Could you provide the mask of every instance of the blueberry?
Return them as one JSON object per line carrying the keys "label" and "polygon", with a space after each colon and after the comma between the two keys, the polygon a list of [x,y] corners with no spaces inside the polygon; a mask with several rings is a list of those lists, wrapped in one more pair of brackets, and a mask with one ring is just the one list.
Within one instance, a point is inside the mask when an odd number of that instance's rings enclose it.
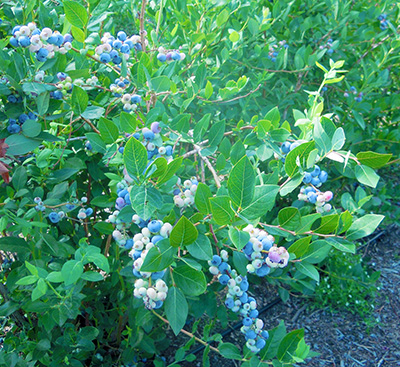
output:
{"label": "blueberry", "polygon": [[28,120],[28,114],[27,116],[24,112],[23,114],[21,114],[18,118],[19,123],[23,124],[24,122]]}
{"label": "blueberry", "polygon": [[153,132],[150,130],[146,128],[144,128],[143,131],[143,135],[146,140],[153,140],[155,136]]}
{"label": "blueberry", "polygon": [[53,98],[59,100],[63,98],[63,93],[60,91],[54,91],[52,95]]}
{"label": "blueberry", "polygon": [[165,54],[161,53],[160,52],[157,56],[157,59],[161,62],[165,62],[167,58]]}
{"label": "blueberry", "polygon": [[318,177],[313,177],[311,181],[311,184],[315,186],[319,186],[321,183]]}
{"label": "blueberry", "polygon": [[55,224],[59,222],[60,219],[57,213],[56,212],[52,212],[49,214],[49,218],[51,222]]}
{"label": "blueberry", "polygon": [[71,204],[66,204],[66,208],[69,210],[73,210],[75,207],[75,205]]}
{"label": "blueberry", "polygon": [[272,241],[267,238],[265,238],[261,241],[263,245],[263,250],[267,251],[271,248],[273,244]]}
{"label": "blueberry", "polygon": [[256,347],[261,350],[266,345],[266,341],[263,339],[258,339],[256,343]]}
{"label": "blueberry", "polygon": [[253,311],[252,309],[249,313],[249,317],[253,318],[257,318],[259,314],[259,313],[255,308]]}
{"label": "blueberry", "polygon": [[248,301],[248,295],[245,291],[243,294],[239,299],[243,304],[247,303]]}
{"label": "blueberry", "polygon": [[127,249],[131,249],[133,246],[133,241],[132,239],[128,239],[125,244],[125,248]]}
{"label": "blueberry", "polygon": [[23,36],[19,37],[18,41],[20,46],[24,47],[28,47],[31,44],[30,39],[30,38],[26,36]]}
{"label": "blueberry", "polygon": [[117,38],[121,41],[125,41],[127,37],[126,33],[123,31],[119,31],[117,34]]}
{"label": "blueberry", "polygon": [[8,122],[10,124],[8,125],[13,125],[17,123],[15,119],[10,118]]}
{"label": "blueberry", "polygon": [[60,34],[57,35],[57,40],[55,44],[55,45],[59,47],[63,45],[64,41],[64,37]]}
{"label": "blueberry", "polygon": [[118,56],[114,58],[113,57],[112,61],[114,64],[119,65],[122,61],[121,57]]}
{"label": "blueberry", "polygon": [[138,104],[142,103],[141,102],[141,96],[136,94],[135,94],[131,96],[131,103]]}
{"label": "blueberry", "polygon": [[142,45],[140,43],[136,43],[134,46],[134,48],[138,51],[142,51]]}
{"label": "blueberry", "polygon": [[160,235],[156,235],[152,237],[151,240],[152,243],[155,244],[161,240],[162,240],[165,238]]}
{"label": "blueberry", "polygon": [[[122,42],[119,40],[117,40],[113,42],[113,47],[117,49],[120,49],[122,46]],[[113,52],[112,50],[111,52]],[[118,53],[117,54],[118,56]]]}
{"label": "blueberry", "polygon": [[91,208],[87,208],[85,211],[86,216],[89,216],[93,214],[93,209]]}
{"label": "blueberry", "polygon": [[352,92],[356,92],[358,90],[353,86],[351,86],[350,89]]}
{"label": "blueberry", "polygon": [[286,142],[282,144],[281,149],[284,154],[285,154],[289,153],[291,144],[290,142]]}
{"label": "blueberry", "polygon": [[9,41],[9,42],[13,47],[17,47],[19,46],[19,42],[18,41],[15,37],[11,37]]}
{"label": "blueberry", "polygon": [[42,48],[38,50],[36,55],[38,56],[36,57],[43,58],[47,58],[47,57],[49,53],[48,49]]}
{"label": "blueberry", "polygon": [[141,139],[140,138],[140,133],[136,133],[132,135],[134,136],[133,137],[137,140]]}
{"label": "blueberry", "polygon": [[72,42],[73,39],[71,35],[69,34],[65,34],[63,38],[64,38],[64,43],[67,42]]}
{"label": "blueberry", "polygon": [[100,61],[104,63],[107,63],[111,61],[111,57],[109,53],[102,53],[100,56]]}
{"label": "blueberry", "polygon": [[225,306],[229,309],[233,308],[234,306],[234,302],[233,298],[227,298],[225,301]]}
{"label": "blueberry", "polygon": [[314,169],[311,173],[311,174],[313,177],[317,177],[319,175],[321,170],[320,170],[319,166],[316,165],[314,168]]}
{"label": "blueberry", "polygon": [[155,280],[160,279],[164,276],[165,272],[166,271],[159,271],[157,272],[153,272],[151,276],[152,279]]}
{"label": "blueberry", "polygon": [[261,333],[261,336],[266,339],[270,338],[269,337],[269,334],[267,330],[263,330]]}
{"label": "blueberry", "polygon": [[245,317],[242,322],[243,322],[243,325],[246,326],[251,326],[252,324],[253,323],[251,318],[249,317]]}
{"label": "blueberry", "polygon": [[250,339],[255,339],[257,335],[256,335],[255,331],[251,330],[248,330],[245,335],[245,337],[247,340]]}
{"label": "blueberry", "polygon": [[222,273],[226,272],[229,268],[228,264],[226,262],[222,262],[218,267],[219,271]]}
{"label": "blueberry", "polygon": [[125,44],[121,46],[120,51],[121,53],[128,54],[130,53],[130,49],[129,45]]}
{"label": "blueberry", "polygon": [[50,44],[55,45],[57,42],[57,35],[54,35],[54,34],[48,38],[47,42]]}
{"label": "blueberry", "polygon": [[147,226],[150,231],[150,232],[154,233],[158,233],[161,229],[162,226],[160,221],[154,220],[152,220]]}
{"label": "blueberry", "polygon": [[270,268],[265,264],[263,264],[262,267],[256,270],[256,275],[260,276],[258,277],[263,277],[267,275],[270,271]]}
{"label": "blueberry", "polygon": [[13,95],[9,95],[7,98],[8,102],[13,103],[17,103],[17,98]]}
{"label": "blueberry", "polygon": [[172,156],[173,152],[173,150],[172,146],[168,145],[167,147],[166,145],[166,155],[168,156]]}
{"label": "blueberry", "polygon": [[172,60],[173,60],[177,61],[181,59],[180,55],[179,53],[174,51],[175,52],[172,52],[171,56]]}
{"label": "blueberry", "polygon": [[328,175],[326,171],[321,171],[318,177],[321,183],[325,183],[327,180],[328,179]]}
{"label": "blueberry", "polygon": [[219,280],[220,284],[225,285],[227,285],[229,281],[230,278],[229,277],[227,274],[224,274],[220,276],[218,280]]}
{"label": "blueberry", "polygon": [[307,198],[310,203],[315,204],[317,199],[317,194],[313,192],[309,192],[307,195]]}
{"label": "blueberry", "polygon": [[222,260],[220,256],[218,255],[213,255],[213,257],[211,261],[211,264],[214,266],[219,266],[221,264]]}
{"label": "blueberry", "polygon": [[247,291],[249,287],[249,282],[248,284],[247,280],[244,279],[240,284],[240,289],[243,291]]}
{"label": "blueberry", "polygon": [[303,179],[303,183],[307,184],[311,183],[312,177],[311,173],[307,172],[306,171]]}

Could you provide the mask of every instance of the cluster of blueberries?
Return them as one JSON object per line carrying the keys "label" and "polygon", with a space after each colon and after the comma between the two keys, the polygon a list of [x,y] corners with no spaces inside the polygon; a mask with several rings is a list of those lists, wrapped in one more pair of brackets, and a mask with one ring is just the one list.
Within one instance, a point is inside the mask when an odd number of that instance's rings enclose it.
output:
{"label": "cluster of blueberries", "polygon": [[361,102],[363,98],[363,92],[361,92],[357,93],[357,89],[353,86],[351,86],[350,89],[350,91],[345,91],[344,93],[344,97],[349,97],[350,93],[356,95],[355,100],[357,102]]}
{"label": "cluster of blueberries", "polygon": [[325,45],[320,45],[319,47],[321,50],[326,49],[328,54],[332,54],[334,51],[332,47],[333,45],[332,46],[333,42],[333,39],[330,38]]}
{"label": "cluster of blueberries", "polygon": [[302,201],[308,202],[316,205],[316,209],[317,213],[321,213],[328,212],[332,209],[332,205],[328,203],[333,197],[333,193],[330,191],[322,192],[311,186],[310,186],[300,188],[300,192],[298,195],[298,199]]}
{"label": "cluster of blueberries", "polygon": [[17,95],[17,96],[13,94],[9,94],[11,95],[8,95],[7,100],[10,103],[14,103],[12,104],[18,103],[22,103],[23,100],[22,97]]}
{"label": "cluster of blueberries", "polygon": [[292,142],[287,141],[282,144],[280,149],[283,156],[284,157],[280,159],[284,162],[285,162],[285,158],[288,153],[300,145],[301,143],[300,141],[296,141]]}
{"label": "cluster of blueberries", "polygon": [[73,39],[70,34],[62,35],[59,31],[54,31],[49,28],[38,29],[35,23],[32,22],[27,25],[15,26],[12,31],[12,36],[10,39],[10,44],[14,47],[22,47],[27,48],[28,46],[31,52],[36,54],[36,59],[41,62],[44,62],[48,59],[53,58],[56,52],[63,54],[67,53],[72,47],[71,43]]}
{"label": "cluster of blueberries", "polygon": [[388,27],[387,15],[386,14],[383,14],[379,15],[378,19],[380,22],[380,29],[382,30],[386,30]]}
{"label": "cluster of blueberries", "polygon": [[19,133],[21,130],[21,126],[28,120],[37,120],[37,116],[32,112],[27,113],[29,114],[24,113],[20,114],[16,119],[12,118],[9,118],[8,122],[7,131],[12,134]]}
{"label": "cluster of blueberries", "polygon": [[257,309],[257,304],[255,299],[248,294],[249,285],[247,277],[238,276],[237,271],[228,264],[228,251],[222,250],[219,255],[215,255],[209,262],[211,274],[218,277],[219,282],[228,287],[228,291],[225,302],[226,307],[236,313],[239,313],[242,318],[242,323],[241,332],[245,335],[246,341],[246,345],[251,352],[258,353],[264,347],[269,336],[268,331],[263,330],[264,324],[262,320],[258,318],[259,313]]}
{"label": "cluster of blueberries", "polygon": [[327,181],[328,177],[327,171],[321,170],[319,166],[315,165],[313,170],[310,172],[305,172],[303,180],[304,185],[305,184],[310,184],[316,187],[320,187],[321,185]]}
{"label": "cluster of blueberries", "polygon": [[118,31],[116,38],[108,32],[104,33],[104,34],[101,40],[102,44],[96,47],[95,54],[101,62],[106,63],[112,62],[116,65],[120,65],[122,62],[122,58],[128,60],[132,50],[138,51],[142,51],[142,46],[140,42],[141,41],[140,36],[134,35],[128,38],[126,33],[123,31]]}
{"label": "cluster of blueberries", "polygon": [[276,58],[278,55],[281,48],[282,50],[282,46],[286,50],[289,46],[286,42],[285,40],[278,42],[278,45],[275,44],[270,46],[269,48],[268,57],[272,62],[276,62]]}
{"label": "cluster of blueberries", "polygon": [[184,209],[194,204],[194,198],[197,190],[198,182],[197,177],[193,177],[189,180],[185,180],[182,186],[180,177],[176,184],[177,188],[173,190],[174,200],[174,204],[179,208]]}
{"label": "cluster of blueberries", "polygon": [[177,50],[168,51],[166,50],[162,47],[161,46],[158,50],[157,58],[160,62],[173,61],[177,61],[184,60],[186,56],[185,53],[183,53]]}
{"label": "cluster of blueberries", "polygon": [[248,273],[263,277],[269,274],[271,268],[280,267],[282,268],[288,265],[289,258],[289,254],[284,247],[277,247],[274,243],[275,239],[264,230],[256,228],[252,225],[248,225],[242,230],[250,234],[250,239],[249,241],[242,250],[246,257],[251,263],[247,265],[247,269]]}

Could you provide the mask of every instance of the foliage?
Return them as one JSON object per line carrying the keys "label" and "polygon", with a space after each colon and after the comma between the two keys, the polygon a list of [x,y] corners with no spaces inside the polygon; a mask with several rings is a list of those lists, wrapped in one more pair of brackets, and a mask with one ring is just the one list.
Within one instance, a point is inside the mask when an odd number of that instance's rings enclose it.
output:
{"label": "foliage", "polygon": [[[149,361],[158,366],[165,366],[162,356],[172,341],[164,326],[169,323],[173,333],[191,337],[175,354],[175,365],[184,360],[193,361],[192,344],[218,341],[218,347],[208,345],[203,354],[204,366],[209,365],[209,352],[242,362],[243,366],[258,366],[263,360],[278,366],[298,364],[313,355],[304,341],[304,330],[287,331],[283,323],[273,329],[258,318],[257,301],[248,292],[259,279],[281,287],[280,296],[286,301],[290,291],[313,295],[324,274],[321,267],[332,252],[354,254],[357,240],[372,233],[385,217],[374,213],[390,204],[385,185],[375,170],[396,165],[399,145],[398,122],[399,95],[395,88],[398,78],[400,40],[396,28],[400,8],[385,0],[375,7],[366,2],[314,1],[186,1],[132,2],[103,0],[50,2],[30,0],[5,2],[0,9],[1,104],[0,171],[2,176],[0,217],[0,250],[15,255],[15,261],[2,266],[0,314],[8,328],[0,354],[0,366],[125,365]],[[243,348],[223,341],[212,321],[198,333],[199,320],[205,312],[213,319],[228,320],[226,309],[218,305],[224,304],[243,319]],[[188,318],[196,320],[188,332]],[[335,272],[343,265],[332,265]]]}

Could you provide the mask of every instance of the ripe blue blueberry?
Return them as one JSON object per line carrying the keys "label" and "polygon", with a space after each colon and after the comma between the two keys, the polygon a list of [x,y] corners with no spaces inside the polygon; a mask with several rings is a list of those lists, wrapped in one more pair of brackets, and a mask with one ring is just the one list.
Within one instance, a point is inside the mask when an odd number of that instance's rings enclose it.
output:
{"label": "ripe blue blueberry", "polygon": [[153,132],[150,130],[146,128],[145,128],[142,130],[144,138],[147,140],[153,140],[155,136]]}
{"label": "ripe blue blueberry", "polygon": [[124,147],[119,147],[118,149],[119,153],[123,154],[124,150]]}
{"label": "ripe blue blueberry", "polygon": [[256,347],[261,350],[266,345],[266,341],[263,339],[259,338],[256,343]]}
{"label": "ripe blue blueberry", "polygon": [[9,41],[9,42],[13,47],[17,47],[19,46],[19,42],[18,41],[15,37],[11,37]]}
{"label": "ripe blue blueberry", "polygon": [[311,184],[315,186],[319,186],[321,183],[318,177],[313,177],[311,181]]}
{"label": "ripe blue blueberry", "polygon": [[165,54],[161,53],[160,52],[157,56],[157,59],[161,62],[165,62],[167,58]]}
{"label": "ripe blue blueberry", "polygon": [[27,116],[24,112],[23,114],[21,114],[18,118],[19,123],[23,124],[24,122],[28,120],[28,114]]}
{"label": "ripe blue blueberry", "polygon": [[220,276],[218,280],[219,280],[220,284],[225,285],[227,285],[229,281],[230,278],[229,277],[227,274],[224,274]]}
{"label": "ripe blue blueberry", "polygon": [[325,183],[327,180],[328,179],[328,175],[326,171],[321,171],[318,177],[321,183]]}
{"label": "ripe blue blueberry", "polygon": [[49,218],[51,222],[55,224],[59,222],[60,219],[57,213],[56,212],[52,212],[49,214]]}
{"label": "ripe blue blueberry", "polygon": [[213,257],[211,261],[211,264],[214,266],[219,266],[221,264],[222,260],[220,256],[218,255],[213,255]]}
{"label": "ripe blue blueberry", "polygon": [[303,179],[303,183],[307,184],[310,183],[311,183],[312,177],[311,173],[307,172],[306,171]]}
{"label": "ripe blue blueberry", "polygon": [[136,94],[135,94],[131,96],[131,103],[138,104],[142,103],[141,102],[141,96]]}
{"label": "ripe blue blueberry", "polygon": [[49,53],[50,52],[46,49],[44,48],[40,48],[42,49],[38,50],[37,55],[36,53],[37,57],[43,58],[47,58],[47,57]]}
{"label": "ripe blue blueberry", "polygon": [[243,320],[243,325],[246,326],[251,326],[252,324],[253,323],[251,318],[249,317],[245,317]]}
{"label": "ripe blue blueberry", "polygon": [[225,305],[228,309],[232,309],[234,306],[234,302],[233,298],[227,298],[225,301]]}
{"label": "ripe blue blueberry", "polygon": [[17,98],[13,95],[9,95],[7,98],[8,102],[13,103],[17,103]]}
{"label": "ripe blue blueberry", "polygon": [[155,244],[159,241],[164,239],[165,238],[160,235],[156,235],[152,237],[151,240],[152,243]]}
{"label": "ripe blue blueberry", "polygon": [[23,36],[19,37],[18,41],[20,45],[20,46],[24,47],[28,47],[29,46],[31,42],[30,43],[30,38],[26,36]]}
{"label": "ripe blue blueberry", "polygon": [[255,331],[251,330],[248,330],[245,335],[245,337],[247,340],[250,339],[255,339],[257,335],[256,335]]}
{"label": "ripe blue blueberry", "polygon": [[125,54],[129,54],[130,50],[130,48],[128,44],[125,44],[121,46],[120,51],[120,52]]}
{"label": "ripe blue blueberry", "polygon": [[119,31],[117,34],[117,38],[121,41],[125,41],[127,37],[126,33],[123,31]]}
{"label": "ripe blue blueberry", "polygon": [[86,216],[89,216],[93,214],[93,209],[91,208],[87,208],[85,211]]}
{"label": "ripe blue blueberry", "polygon": [[156,220],[152,220],[147,226],[147,227],[150,231],[150,232],[154,233],[158,233],[161,229],[162,226],[160,222]]}
{"label": "ripe blue blueberry", "polygon": [[173,147],[169,145],[167,146],[166,147],[166,155],[168,156],[172,156],[173,152]]}
{"label": "ripe blue blueberry", "polygon": [[290,142],[286,142],[282,144],[281,149],[284,154],[285,154],[289,153],[291,145],[291,143]]}
{"label": "ripe blue blueberry", "polygon": [[127,239],[126,243],[125,244],[125,248],[127,249],[131,249],[133,246],[133,240],[131,239]]}
{"label": "ripe blue blueberry", "polygon": [[316,165],[314,169],[311,173],[311,175],[315,177],[319,175],[321,170],[320,170],[319,166]]}
{"label": "ripe blue blueberry", "polygon": [[111,61],[111,57],[109,53],[102,53],[100,56],[100,61],[104,63],[107,63]]}
{"label": "ripe blue blueberry", "polygon": [[219,271],[222,273],[226,272],[229,268],[229,266],[226,262],[222,262],[218,267]]}

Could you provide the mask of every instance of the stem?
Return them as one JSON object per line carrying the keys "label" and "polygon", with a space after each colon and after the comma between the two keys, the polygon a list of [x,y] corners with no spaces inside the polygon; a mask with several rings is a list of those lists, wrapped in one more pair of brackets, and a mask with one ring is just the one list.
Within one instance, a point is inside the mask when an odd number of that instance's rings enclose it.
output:
{"label": "stem", "polygon": [[211,172],[214,178],[217,188],[220,188],[221,186],[221,182],[219,178],[217,173],[211,163],[208,159],[207,157],[203,157],[200,153],[201,147],[195,144],[194,145],[195,149],[196,149],[201,160],[203,160]]}
{"label": "stem", "polygon": [[156,28],[156,36],[158,37],[159,30],[161,21],[162,19],[162,15],[164,3],[164,0],[161,0],[160,6],[159,15]]}
{"label": "stem", "polygon": [[143,52],[146,52],[145,38],[144,21],[145,12],[147,0],[143,0],[142,3],[140,17],[140,31],[141,43]]}

